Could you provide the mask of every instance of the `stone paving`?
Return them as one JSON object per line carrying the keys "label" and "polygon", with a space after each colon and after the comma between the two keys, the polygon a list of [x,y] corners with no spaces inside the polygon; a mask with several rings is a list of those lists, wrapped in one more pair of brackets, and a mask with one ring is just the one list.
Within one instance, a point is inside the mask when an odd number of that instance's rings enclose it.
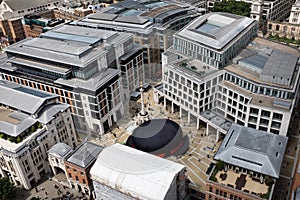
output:
{"label": "stone paving", "polygon": [[[188,135],[190,146],[187,152],[183,156],[177,157],[169,157],[168,159],[179,163],[185,165],[187,169],[187,173],[192,185],[200,191],[205,193],[205,184],[208,177],[206,174],[207,169],[212,162],[214,162],[213,157],[221,142],[215,143],[216,138],[216,134],[205,135],[205,128],[201,127],[198,131],[196,128],[196,123],[192,119],[190,124],[188,124],[188,120],[184,113],[180,119],[179,116],[179,112],[171,113],[167,110],[160,104],[156,104],[153,100],[152,95],[153,91],[152,89],[144,94],[145,103],[149,113],[152,119],[159,118],[169,118],[178,123],[181,127],[185,135]],[[100,138],[90,138],[90,142],[91,141],[103,146],[108,146],[113,144],[117,142],[120,143],[124,143],[127,139],[136,126],[134,125],[134,121],[131,116],[129,110],[129,103],[125,107],[125,114],[122,119],[117,122],[117,126],[115,127],[109,132]]]}
{"label": "stone paving", "polygon": [[[153,91],[152,89],[145,93],[144,95],[148,111],[152,119],[157,118],[169,118],[178,123],[181,127],[184,134],[188,136],[190,144],[188,151],[183,155],[179,157],[169,157],[168,159],[175,161],[186,166],[189,179],[193,187],[197,188],[201,192],[205,192],[205,183],[208,177],[206,171],[208,167],[213,162],[213,156],[221,142],[215,144],[216,135],[212,134],[205,136],[205,127],[201,127],[198,131],[196,128],[196,123],[192,121],[189,125],[187,118],[184,114],[179,119],[179,112],[171,113],[163,107],[163,105],[154,103],[152,97]],[[72,194],[71,200],[74,199],[87,199],[84,195],[77,191],[65,186],[68,186],[65,175],[61,174],[56,177],[49,175],[39,182],[36,188],[28,191],[22,189],[18,189],[16,199],[30,199],[34,197],[38,197],[41,199],[68,199],[67,194]],[[125,106],[125,114],[109,132],[100,137],[92,134],[87,137],[83,134],[79,136],[83,136],[82,137],[105,147],[109,146],[115,143],[124,143],[136,126],[133,119],[135,112],[129,109],[133,106],[128,103]]]}
{"label": "stone paving", "polygon": [[59,175],[53,176],[48,175],[41,180],[37,186],[30,190],[19,189],[19,187],[17,190],[15,199],[18,200],[29,200],[35,197],[36,198],[42,199],[57,200],[80,200],[89,199],[85,195],[75,190],[68,187],[67,180],[64,174],[60,173]]}

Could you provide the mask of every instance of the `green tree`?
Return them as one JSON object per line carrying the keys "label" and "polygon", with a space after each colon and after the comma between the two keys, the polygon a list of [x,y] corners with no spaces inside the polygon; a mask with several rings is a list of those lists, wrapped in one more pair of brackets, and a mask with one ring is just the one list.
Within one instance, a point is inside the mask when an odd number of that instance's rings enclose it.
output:
{"label": "green tree", "polygon": [[32,133],[36,131],[36,129],[33,125],[31,128],[31,131]]}
{"label": "green tree", "polygon": [[223,161],[219,160],[218,160],[216,164],[216,168],[219,170],[220,170],[224,169],[225,165]]}
{"label": "green tree", "polygon": [[13,184],[9,181],[9,178],[5,177],[0,179],[0,199],[3,200],[9,200],[13,199],[13,198],[15,194],[15,188]]}
{"label": "green tree", "polygon": [[224,12],[231,13],[243,16],[245,16],[249,17],[250,15],[251,9],[250,4],[249,4],[245,2],[240,2],[233,0],[223,0],[220,2],[215,2],[214,7],[210,10],[213,12]]}

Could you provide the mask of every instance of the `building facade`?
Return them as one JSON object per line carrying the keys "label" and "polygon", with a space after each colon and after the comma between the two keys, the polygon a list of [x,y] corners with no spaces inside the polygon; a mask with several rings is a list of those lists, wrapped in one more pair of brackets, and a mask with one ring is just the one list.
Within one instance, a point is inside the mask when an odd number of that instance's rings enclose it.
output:
{"label": "building facade", "polygon": [[[124,94],[130,93],[129,88],[137,88],[143,77],[143,53],[141,48],[133,44],[132,34],[126,33],[119,33],[110,31],[71,26],[65,25],[42,34],[39,38],[27,39],[6,48],[1,70],[1,78],[16,83],[59,95],[61,102],[69,104],[73,113],[77,128],[82,129],[89,128],[101,134],[108,130],[124,113],[123,102]],[[123,94],[123,86],[122,81],[127,83]]]}
{"label": "building facade", "polygon": [[290,15],[289,18],[289,23],[294,24],[300,24],[300,1],[298,0],[296,0],[291,9]]}
{"label": "building facade", "polygon": [[99,154],[103,149],[103,147],[102,147],[90,142],[84,142],[79,146],[71,153],[67,156],[66,156],[64,160],[66,176],[70,185],[70,187],[86,194],[87,195],[91,196],[92,194],[93,188],[92,181],[90,178],[90,171],[97,158]]}
{"label": "building facade", "polygon": [[299,40],[300,38],[300,25],[298,24],[287,23],[281,22],[268,21],[267,28],[267,34],[273,36],[278,36],[284,38],[292,39],[295,40]]}
{"label": "building facade", "polygon": [[24,31],[22,22],[22,18],[14,18],[10,19],[0,20],[0,28],[1,28],[4,35],[4,37],[6,37],[8,42],[11,43],[17,42],[21,40],[25,39],[26,36]]}
{"label": "building facade", "polygon": [[[207,33],[200,32],[201,26],[194,32],[190,35],[184,34],[188,27],[177,33],[173,38],[176,40],[177,35],[186,36],[186,42],[182,42],[182,47],[178,47],[176,41],[174,43],[174,47],[170,49],[163,54],[163,84],[159,87],[155,88],[155,100],[158,102],[163,101],[166,108],[170,106],[172,112],[178,109],[180,118],[183,114],[188,114],[188,122],[192,120],[196,122],[198,129],[202,123],[207,126],[207,134],[211,131],[218,133],[217,141],[220,133],[226,134],[229,128],[231,123],[234,123],[277,134],[286,135],[288,130],[294,108],[297,103],[299,94],[299,66],[298,62],[299,52],[295,49],[260,38],[256,38],[251,42],[243,44],[245,48],[240,47],[236,52],[236,56],[232,60],[228,59],[232,63],[221,69],[213,66],[215,62],[208,61],[213,58],[215,52],[204,50],[210,48],[211,44],[208,40],[203,39],[203,48],[199,48],[198,45],[193,38],[198,38],[207,37]],[[235,34],[237,38],[242,38],[245,32],[241,30]],[[234,47],[235,43],[227,43],[226,48]],[[208,28],[205,22],[201,24],[204,28]],[[284,64],[279,60],[285,60]],[[214,59],[220,63],[221,60]],[[221,18],[222,14],[217,14]],[[234,39],[230,41],[238,41]]]}
{"label": "building facade", "polygon": [[0,84],[1,90],[0,94],[1,114],[1,125],[0,144],[1,148],[0,157],[0,174],[9,178],[15,185],[24,187],[25,189],[29,189],[47,173],[51,171],[50,167],[46,159],[48,150],[58,142],[63,142],[69,145],[73,148],[77,145],[77,138],[70,108],[67,104],[59,103],[57,95],[52,95],[13,83],[2,80]]}

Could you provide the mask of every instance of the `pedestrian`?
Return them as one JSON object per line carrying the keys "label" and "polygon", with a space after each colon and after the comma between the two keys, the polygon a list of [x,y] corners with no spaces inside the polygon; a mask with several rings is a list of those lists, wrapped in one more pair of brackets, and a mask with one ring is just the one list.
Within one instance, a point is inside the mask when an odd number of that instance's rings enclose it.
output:
{"label": "pedestrian", "polygon": [[36,194],[38,192],[38,188],[36,186],[35,188]]}

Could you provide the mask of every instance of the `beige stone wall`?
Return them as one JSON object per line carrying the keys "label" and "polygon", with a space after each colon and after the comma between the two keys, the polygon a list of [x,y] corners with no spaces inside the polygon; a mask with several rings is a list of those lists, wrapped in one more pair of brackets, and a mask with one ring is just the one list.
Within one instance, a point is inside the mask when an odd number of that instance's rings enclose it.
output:
{"label": "beige stone wall", "polygon": [[270,21],[267,24],[267,35],[271,35],[273,36],[277,35],[280,37],[285,37],[291,39],[300,40],[300,25],[291,24],[287,23],[282,23]]}

